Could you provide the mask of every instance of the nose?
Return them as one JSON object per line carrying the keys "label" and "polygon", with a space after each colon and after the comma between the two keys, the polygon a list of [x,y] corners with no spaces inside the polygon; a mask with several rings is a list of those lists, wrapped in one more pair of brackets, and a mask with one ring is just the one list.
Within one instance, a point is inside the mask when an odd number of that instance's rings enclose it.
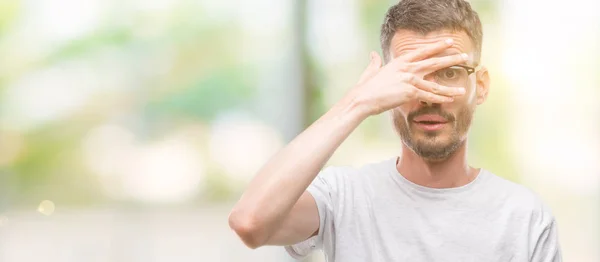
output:
{"label": "nose", "polygon": [[437,108],[441,108],[442,104],[440,103],[431,103],[426,101],[420,100],[419,99],[419,104],[424,107],[430,107]]}

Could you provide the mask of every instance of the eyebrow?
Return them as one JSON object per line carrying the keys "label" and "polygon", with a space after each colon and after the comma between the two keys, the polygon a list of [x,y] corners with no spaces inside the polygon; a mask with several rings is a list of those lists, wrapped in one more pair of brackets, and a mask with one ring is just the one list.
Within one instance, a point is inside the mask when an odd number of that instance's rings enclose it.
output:
{"label": "eyebrow", "polygon": [[462,66],[475,68],[476,67],[468,64],[460,63],[462,64],[457,64],[453,66]]}

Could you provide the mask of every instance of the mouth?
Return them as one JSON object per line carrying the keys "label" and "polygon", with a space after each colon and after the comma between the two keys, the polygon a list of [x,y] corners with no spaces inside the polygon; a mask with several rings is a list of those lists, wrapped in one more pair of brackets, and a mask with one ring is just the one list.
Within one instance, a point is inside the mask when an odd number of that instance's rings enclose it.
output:
{"label": "mouth", "polygon": [[416,126],[421,129],[427,131],[437,131],[443,129],[447,124],[447,122],[415,122]]}
{"label": "mouth", "polygon": [[449,122],[447,119],[441,116],[437,115],[422,115],[414,118],[414,122],[417,127],[426,131],[436,131],[441,129],[445,127]]}

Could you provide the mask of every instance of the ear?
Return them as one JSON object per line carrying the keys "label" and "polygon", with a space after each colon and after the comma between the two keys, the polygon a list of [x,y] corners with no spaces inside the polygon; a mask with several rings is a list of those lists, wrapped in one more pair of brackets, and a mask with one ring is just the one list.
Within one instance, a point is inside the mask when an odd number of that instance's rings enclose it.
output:
{"label": "ear", "polygon": [[481,69],[476,72],[476,99],[477,105],[479,105],[483,103],[487,98],[489,91],[490,83],[490,79],[489,74],[487,68],[483,67]]}

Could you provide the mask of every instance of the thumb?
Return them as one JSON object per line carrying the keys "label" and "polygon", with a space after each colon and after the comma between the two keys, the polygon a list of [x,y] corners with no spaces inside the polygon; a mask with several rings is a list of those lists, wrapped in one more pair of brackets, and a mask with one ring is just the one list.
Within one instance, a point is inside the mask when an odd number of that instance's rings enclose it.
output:
{"label": "thumb", "polygon": [[369,79],[378,72],[380,67],[381,67],[381,58],[377,52],[371,50],[370,55],[370,62],[366,69],[364,70],[359,79],[358,84],[362,84],[363,83],[367,80]]}

